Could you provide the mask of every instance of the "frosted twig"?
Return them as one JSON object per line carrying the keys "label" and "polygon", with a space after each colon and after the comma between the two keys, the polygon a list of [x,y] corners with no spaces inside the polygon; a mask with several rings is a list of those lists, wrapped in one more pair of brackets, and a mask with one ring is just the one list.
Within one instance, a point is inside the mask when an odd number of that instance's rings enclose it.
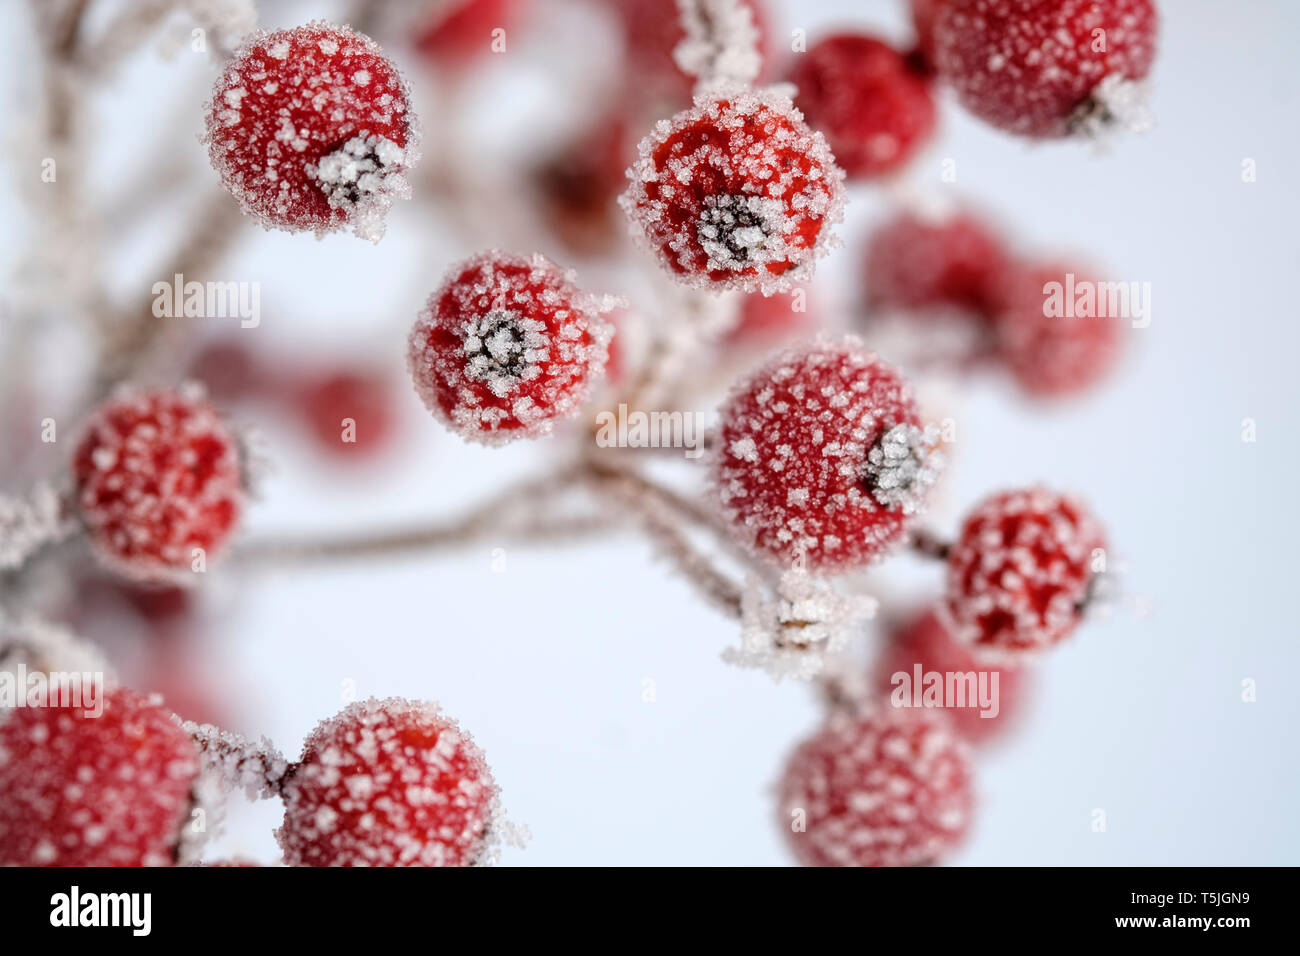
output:
{"label": "frosted twig", "polygon": [[747,86],[756,79],[761,69],[758,32],[751,10],[740,0],[677,0],[685,36],[674,51],[674,59],[683,72],[696,77],[696,94],[718,86]]}
{"label": "frosted twig", "polygon": [[[150,347],[168,326],[168,320],[155,317],[148,302],[134,304],[120,313],[108,324],[101,350],[99,371],[91,401],[101,399],[121,380],[132,377],[136,370],[146,364]],[[213,195],[195,216],[193,231],[181,245],[169,264],[150,273],[157,278],[168,282],[175,274],[199,276],[205,273],[222,258],[237,236],[242,217],[237,205],[224,193]]]}
{"label": "frosted twig", "polygon": [[909,536],[908,544],[915,553],[922,556],[939,560],[947,560],[950,548],[950,543],[932,532],[925,529],[918,529]]}
{"label": "frosted twig", "polygon": [[243,790],[250,799],[266,799],[278,794],[291,765],[265,738],[255,742],[208,724],[201,724],[175,719],[191,737],[199,749],[206,770],[214,774],[226,788]]}
{"label": "frosted twig", "polygon": [[47,544],[55,542],[71,533],[73,525],[65,516],[66,511],[62,497],[49,485],[38,483],[26,497],[0,496],[0,571],[17,569]]}
{"label": "frosted twig", "polygon": [[466,546],[489,534],[518,539],[552,541],[599,532],[608,528],[612,519],[607,515],[565,516],[528,514],[516,519],[512,513],[524,505],[533,512],[542,501],[566,490],[574,475],[572,467],[542,477],[510,486],[458,518],[394,531],[369,531],[249,543],[238,553],[244,562],[254,564],[283,564],[371,557],[396,557],[445,548]]}
{"label": "frosted twig", "polygon": [[683,576],[717,607],[732,617],[740,618],[742,588],[695,548],[674,519],[678,516],[664,505],[663,500],[646,494],[646,485],[642,477],[626,472],[593,470],[590,474],[596,486],[635,512],[649,536],[658,546],[662,554],[674,563]]}

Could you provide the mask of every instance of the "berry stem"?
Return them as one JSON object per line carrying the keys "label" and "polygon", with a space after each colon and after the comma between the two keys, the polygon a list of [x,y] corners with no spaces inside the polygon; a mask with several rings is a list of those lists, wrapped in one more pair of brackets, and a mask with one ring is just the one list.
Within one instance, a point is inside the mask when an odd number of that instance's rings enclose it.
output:
{"label": "berry stem", "polygon": [[909,544],[914,553],[924,557],[944,561],[948,558],[951,544],[934,533],[925,529],[917,529],[910,537]]}

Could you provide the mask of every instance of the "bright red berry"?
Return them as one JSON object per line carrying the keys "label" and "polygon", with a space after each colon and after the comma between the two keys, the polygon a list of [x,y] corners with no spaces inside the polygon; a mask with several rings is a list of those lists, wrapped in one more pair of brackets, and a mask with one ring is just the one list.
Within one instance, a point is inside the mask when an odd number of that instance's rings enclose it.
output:
{"label": "bright red berry", "polygon": [[[929,610],[904,621],[889,634],[888,643],[876,668],[876,684],[884,695],[890,695],[901,686],[912,687],[916,685],[916,667],[920,666],[921,674],[960,674],[976,674],[974,690],[960,707],[950,700],[943,700],[943,709],[952,716],[954,728],[967,740],[980,743],[1004,731],[1015,719],[1026,690],[1027,671],[1019,668],[1007,667],[997,668],[977,659],[968,647],[955,640],[939,614]],[[980,680],[995,698],[996,712],[991,705],[988,711],[992,716],[984,716],[978,695]],[[908,684],[902,685],[894,680],[899,673],[907,675]]]}
{"label": "bright red berry", "polygon": [[836,158],[851,179],[864,179],[895,171],[907,163],[932,136],[937,118],[928,78],[916,71],[905,56],[875,37],[857,34],[836,34],[821,41],[796,58],[790,80],[799,89],[796,101],[810,126],[824,133]]}
{"label": "bright red berry", "polygon": [[342,458],[357,459],[382,450],[393,436],[396,414],[389,378],[379,369],[341,369],[306,378],[295,390],[294,402],[318,448]]}
{"label": "bright red berry", "polygon": [[933,32],[934,59],[941,76],[954,87],[962,104],[982,119],[1009,132],[1039,138],[1062,137],[1078,131],[1090,131],[1133,110],[1135,99],[1132,83],[1147,77],[1156,51],[1157,15],[1152,0],[940,0],[934,13]]}
{"label": "bright red berry", "polygon": [[931,309],[956,309],[980,318],[991,319],[998,298],[997,287],[1005,272],[1009,256],[1001,238],[974,214],[960,211],[948,216],[930,216],[908,211],[899,214],[878,228],[868,240],[864,265],[867,304],[873,309],[920,311]]}
{"label": "bright red berry", "polygon": [[1003,284],[1003,303],[995,322],[998,354],[1020,386],[1030,395],[1052,398],[1077,394],[1099,383],[1114,369],[1121,354],[1122,320],[1103,291],[1106,286],[1065,266],[1036,264],[1011,268]]}
{"label": "bright red berry", "polygon": [[907,866],[933,864],[953,850],[967,832],[973,807],[972,778],[966,747],[954,736],[945,715],[923,710],[907,710],[880,706],[856,712],[836,711],[818,733],[798,747],[788,763],[779,786],[780,821],[798,860],[808,866]]}
{"label": "bright red berry", "polygon": [[1091,595],[1094,563],[1105,545],[1101,527],[1082,504],[1071,498],[1040,488],[995,494],[978,505],[966,520],[959,538],[949,549],[945,609],[952,635],[988,658],[1012,659],[1050,646],[1067,637],[1080,622]]}
{"label": "bright red berry", "polygon": [[434,5],[431,11],[432,17],[416,41],[417,49],[434,61],[454,68],[462,66],[491,51],[497,30],[505,31],[513,26],[516,16],[516,0],[447,0]]}
{"label": "bright red berry", "polygon": [[353,704],[334,717],[320,724],[308,739],[301,761],[289,769],[282,791],[287,813],[276,836],[290,866],[466,866],[482,860],[498,792],[480,750],[455,722],[440,713],[436,705],[398,699],[370,700]]}
{"label": "bright red berry", "polygon": [[821,134],[811,131],[788,99],[769,91],[746,92],[715,99],[702,99],[692,108],[659,125],[639,146],[639,157],[629,173],[632,183],[619,202],[666,267],[681,280],[703,287],[780,292],[811,275],[815,260],[832,246],[831,226],[841,220],[844,200],[843,176]]}
{"label": "bright red berry", "polygon": [[399,72],[372,40],[345,27],[316,21],[293,29],[254,33],[229,62],[208,103],[206,140],[212,164],[242,208],[268,228],[322,234],[348,225],[363,237],[376,242],[383,232],[383,218],[394,196],[410,192],[403,174],[418,158],[419,127],[410,109],[409,91]]}
{"label": "bright red berry", "polygon": [[124,391],[101,404],[90,416],[73,458],[78,513],[98,554],[111,566],[135,577],[149,579],[169,578],[181,584],[219,555],[231,538],[246,504],[240,449],[235,435],[211,405],[192,389],[143,392]]}
{"label": "bright red berry", "polygon": [[102,714],[87,706],[25,706],[11,709],[0,718],[0,866],[165,866],[177,862],[183,832],[193,801],[192,791],[200,769],[199,751],[166,709],[129,690],[98,688]]}
{"label": "bright red berry", "polygon": [[491,444],[548,433],[556,420],[574,415],[585,399],[591,384],[602,376],[612,330],[600,313],[606,307],[574,286],[572,276],[539,254],[524,257],[491,250],[454,266],[444,284],[434,292],[409,335],[408,363],[417,391],[426,406],[466,439]]}
{"label": "bright red berry", "polygon": [[867,563],[898,539],[936,478],[939,464],[929,437],[922,431],[910,387],[896,372],[851,337],[837,343],[820,342],[792,349],[778,356],[735,388],[722,410],[713,478],[724,516],[743,540],[759,554],[784,566],[803,560],[810,569],[840,571]]}
{"label": "bright red berry", "polygon": [[800,287],[789,292],[767,296],[757,293],[746,294],[743,298],[736,323],[727,333],[726,342],[736,344],[768,344],[794,335],[815,325],[816,321],[811,305],[807,289]]}

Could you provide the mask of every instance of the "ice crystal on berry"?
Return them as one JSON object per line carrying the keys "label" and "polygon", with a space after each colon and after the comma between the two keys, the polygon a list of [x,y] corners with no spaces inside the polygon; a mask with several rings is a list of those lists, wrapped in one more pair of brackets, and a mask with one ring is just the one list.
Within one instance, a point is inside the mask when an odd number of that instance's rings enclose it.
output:
{"label": "ice crystal on berry", "polygon": [[100,716],[76,706],[15,708],[0,721],[0,865],[39,866],[164,866],[181,860],[183,835],[200,769],[197,749],[163,707],[132,692],[120,689],[106,691]]}
{"label": "ice crystal on berry", "polygon": [[782,573],[774,601],[757,578],[750,579],[742,596],[742,630],[740,647],[725,650],[722,659],[737,666],[763,669],[778,681],[786,677],[807,681],[821,672],[828,656],[841,650],[853,635],[853,626],[874,616],[877,601],[867,596],[838,594],[827,582],[813,578],[804,569],[794,568]]}
{"label": "ice crystal on berry", "polygon": [[932,864],[940,860],[962,840],[968,827],[974,802],[968,750],[953,734],[945,715],[933,711],[896,709],[881,705],[858,711],[834,711],[825,726],[796,749],[779,784],[779,821],[798,860],[809,866],[904,866]]}
{"label": "ice crystal on berry", "polygon": [[976,507],[966,521],[959,538],[949,549],[945,611],[954,635],[988,658],[1013,660],[1048,647],[1067,637],[1079,623],[1088,600],[1096,552],[1106,546],[1101,528],[1085,507],[1073,499],[1041,488],[995,494]]}
{"label": "ice crystal on berry", "polygon": [[812,274],[815,259],[833,247],[831,227],[842,219],[844,177],[820,133],[812,132],[788,98],[772,90],[754,91],[736,89],[698,98],[693,108],[659,124],[639,146],[639,157],[628,173],[632,183],[619,201],[639,232],[675,278],[713,290],[736,288],[768,294],[786,289]]}
{"label": "ice crystal on berry", "polygon": [[375,241],[383,234],[383,218],[394,197],[410,194],[404,174],[418,159],[419,128],[410,109],[409,91],[399,72],[372,40],[345,27],[315,22],[292,29],[253,33],[227,65],[208,105],[206,141],[212,164],[245,212],[258,218],[265,227],[322,234],[348,225],[361,237]]}
{"label": "ice crystal on berry", "polygon": [[927,491],[938,479],[945,460],[937,450],[938,432],[934,426],[924,429],[912,424],[902,423],[887,430],[868,453],[866,467],[871,494],[885,507],[899,508],[908,516],[923,510]]}
{"label": "ice crystal on berry", "polygon": [[[838,342],[822,340],[783,352],[735,389],[722,411],[717,452],[714,456],[714,482],[724,516],[744,542],[762,556],[786,565],[804,561],[811,570],[840,571],[870,562],[901,535],[929,480],[929,467],[918,467],[912,480],[904,480],[903,470],[870,463],[871,452],[896,426],[921,426],[909,387],[901,377],[852,336]],[[886,498],[905,487],[912,491],[886,503],[875,494],[878,483],[872,466],[897,486],[885,490]]]}
{"label": "ice crystal on berry", "polygon": [[245,495],[240,449],[235,435],[197,389],[189,388],[144,392],[125,389],[99,406],[88,421],[73,460],[77,509],[94,546],[105,562],[133,576],[191,582],[193,570],[204,570],[228,542],[244,509]]}
{"label": "ice crystal on berry", "polygon": [[302,759],[289,770],[282,789],[287,813],[277,836],[288,863],[299,866],[463,866],[478,863],[494,835],[488,832],[497,811],[497,789],[481,752],[471,738],[433,704],[395,699],[356,702],[317,727],[306,743]]}
{"label": "ice crystal on berry", "polygon": [[69,527],[64,515],[62,502],[58,493],[47,484],[42,483],[35,486],[24,499],[0,494],[0,571],[17,568],[42,546],[63,536]]}
{"label": "ice crystal on berry", "polygon": [[548,433],[555,421],[574,414],[604,370],[612,328],[602,315],[613,303],[584,294],[573,284],[573,277],[541,255],[523,257],[492,251],[454,266],[443,286],[432,295],[411,332],[408,345],[408,364],[418,393],[426,406],[466,439],[491,444]]}
{"label": "ice crystal on berry", "polygon": [[[933,10],[934,59],[941,76],[954,87],[962,104],[978,116],[1007,131],[1033,137],[1060,137],[1094,130],[1104,120],[1134,116],[1133,88],[1117,92],[1114,81],[1104,87],[1105,80],[1138,81],[1147,76],[1155,54],[1157,15],[1152,0],[947,0]],[[1117,105],[1113,114],[1106,109],[1103,100]]]}

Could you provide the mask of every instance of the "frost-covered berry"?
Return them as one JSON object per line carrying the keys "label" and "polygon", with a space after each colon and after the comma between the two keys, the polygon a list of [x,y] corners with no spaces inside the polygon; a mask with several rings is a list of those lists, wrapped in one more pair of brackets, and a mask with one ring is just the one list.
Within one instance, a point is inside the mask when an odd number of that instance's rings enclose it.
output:
{"label": "frost-covered berry", "polygon": [[1011,659],[1049,647],[1068,636],[1080,622],[1090,597],[1095,563],[1105,546],[1102,528],[1079,501],[1041,488],[998,493],[980,503],[967,518],[959,538],[949,549],[944,609],[953,635],[989,659]]}
{"label": "frost-covered berry", "polygon": [[97,714],[83,688],[82,706],[22,706],[0,715],[0,866],[164,866],[177,862],[183,830],[188,821],[200,765],[198,749],[164,708],[126,689],[101,690],[102,713]]}
{"label": "frost-covered berry", "polygon": [[434,62],[455,69],[492,52],[494,40],[504,37],[506,29],[513,28],[517,15],[518,0],[446,0],[431,6],[429,20],[416,40],[417,49]]}
{"label": "frost-covered berry", "polygon": [[809,866],[902,866],[934,864],[955,848],[967,832],[973,807],[972,778],[966,746],[956,738],[945,715],[932,711],[879,706],[856,711],[835,711],[821,730],[797,748],[786,768],[779,787],[779,819],[798,861]]}
{"label": "frost-covered berry", "polygon": [[[907,702],[913,701],[912,692],[924,693],[924,674],[939,673],[946,682],[949,675],[975,674],[975,685],[963,684],[964,706],[956,706],[957,701],[944,697],[938,703],[952,718],[954,729],[967,740],[979,743],[1005,731],[1016,719],[1024,698],[1029,674],[1022,668],[992,666],[976,657],[967,646],[955,640],[939,613],[929,610],[904,621],[891,632],[883,654],[876,666],[875,683],[885,697],[905,690]],[[993,697],[987,711],[979,696],[981,683]],[[895,679],[898,674],[907,674],[907,683]],[[918,665],[922,676],[921,683],[915,678]]]}
{"label": "frost-covered berry", "polygon": [[783,352],[735,388],[722,409],[713,476],[722,512],[739,537],[757,553],[779,564],[805,563],[810,570],[843,571],[872,560],[901,535],[910,516],[919,510],[941,464],[932,439],[921,427],[910,388],[900,376],[853,337],[836,343],[820,341]]}
{"label": "frost-covered berry", "polygon": [[810,277],[815,259],[834,245],[830,227],[841,220],[844,201],[843,176],[821,134],[811,131],[789,99],[773,91],[736,91],[716,98],[700,97],[693,108],[659,123],[639,147],[639,157],[629,172],[631,184],[619,201],[652,250],[679,280],[711,289],[735,288],[769,294]]}
{"label": "frost-covered berry", "polygon": [[874,37],[860,34],[835,34],[817,43],[797,58],[789,80],[798,88],[796,101],[810,126],[824,133],[837,160],[851,179],[864,179],[892,172],[905,165],[932,136],[936,115],[929,79],[915,69],[904,55]]}
{"label": "frost-covered berry", "polygon": [[548,433],[555,421],[573,415],[585,399],[591,384],[602,376],[612,329],[600,313],[609,306],[579,291],[570,275],[538,253],[528,257],[490,251],[453,266],[444,284],[433,293],[412,330],[408,344],[408,363],[417,392],[428,408],[466,439],[491,444]]}
{"label": "frost-covered berry", "polygon": [[288,864],[296,866],[466,866],[481,861],[496,804],[497,790],[480,750],[469,736],[433,704],[396,699],[356,702],[317,727],[307,741],[301,761],[289,769],[281,790],[287,811],[277,837]]}
{"label": "frost-covered berry", "polygon": [[1147,76],[1156,52],[1157,14],[1152,0],[940,0],[933,13],[933,55],[940,75],[953,86],[962,104],[981,119],[1010,132],[1036,138],[1062,137],[1075,133],[1095,133],[1114,121],[1142,127],[1147,122],[1136,82]]}
{"label": "frost-covered berry", "polygon": [[342,459],[359,460],[383,450],[393,435],[396,415],[390,382],[383,370],[361,368],[332,370],[306,378],[292,391],[292,401],[318,448]]}
{"label": "frost-covered berry", "polygon": [[108,565],[136,578],[186,581],[193,570],[204,570],[230,540],[246,504],[239,441],[221,417],[193,388],[177,390],[122,391],[100,405],[90,416],[73,458],[77,509],[96,552]]}
{"label": "frost-covered berry", "polygon": [[1070,396],[1085,391],[1106,378],[1116,366],[1122,351],[1122,319],[1105,292],[1106,284],[1094,281],[1090,275],[1066,266],[1036,264],[1010,268],[1002,287],[1002,303],[995,321],[997,354],[1020,386],[1030,395],[1050,398]]}
{"label": "frost-covered berry", "polygon": [[974,214],[962,211],[935,217],[905,210],[875,230],[867,243],[864,265],[867,304],[871,309],[916,311],[953,309],[981,318],[990,318],[998,300],[997,288],[1007,269],[1008,253],[1001,238]]}
{"label": "frost-covered berry", "polygon": [[767,296],[757,293],[745,294],[741,303],[736,323],[726,332],[725,343],[732,344],[768,345],[791,337],[814,326],[817,320],[806,288],[797,288],[790,292]]}
{"label": "frost-covered berry", "polygon": [[206,138],[211,162],[242,209],[268,228],[322,234],[347,226],[366,239],[377,241],[384,231],[383,219],[394,197],[410,194],[404,174],[418,159],[419,132],[404,79],[372,40],[347,28],[314,21],[292,29],[253,33],[227,65],[207,105]]}

